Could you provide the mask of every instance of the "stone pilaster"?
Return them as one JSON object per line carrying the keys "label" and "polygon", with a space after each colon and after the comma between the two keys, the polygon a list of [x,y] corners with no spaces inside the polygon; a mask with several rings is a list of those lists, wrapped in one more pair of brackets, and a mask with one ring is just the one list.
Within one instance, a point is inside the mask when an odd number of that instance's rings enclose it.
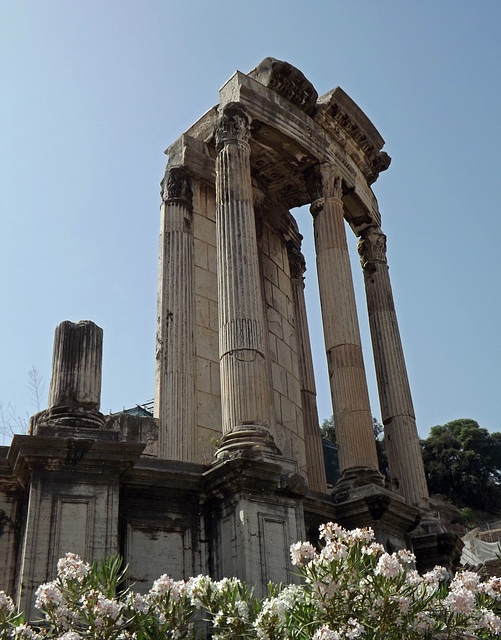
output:
{"label": "stone pilaster", "polygon": [[295,326],[298,350],[299,372],[301,388],[301,401],[302,405],[308,478],[309,486],[316,491],[327,492],[327,486],[324,461],[316,400],[316,390],[304,294],[304,280],[303,276],[306,269],[304,257],[298,249],[289,248],[289,258],[295,318]]}
{"label": "stone pilaster", "polygon": [[380,403],[391,479],[392,488],[404,497],[411,504],[425,507],[428,503],[428,491],[415,420],[414,410],[394,304],[386,256],[386,237],[378,227],[369,227],[363,231],[358,246],[364,275],[368,312]]}
{"label": "stone pilaster", "polygon": [[370,472],[363,474],[357,472],[358,484],[365,475],[365,482],[382,482],[378,469],[378,463],[358,323],[351,269],[346,237],[342,198],[342,180],[330,167],[323,165],[321,169],[321,197],[312,203],[311,210],[314,220],[314,232],[317,262],[317,269],[325,343],[327,356],[336,433],[339,449],[339,460],[342,479],[353,475],[356,469],[364,468]]}
{"label": "stone pilaster", "polygon": [[196,426],[195,403],[195,360],[193,296],[192,284],[193,276],[192,196],[191,178],[184,166],[168,167],[162,183],[161,223],[159,257],[159,272],[155,390],[155,415],[160,421],[159,444],[159,457],[191,462],[195,461],[196,442],[195,433]]}
{"label": "stone pilaster", "polygon": [[[251,430],[262,435],[263,441],[267,441],[270,422],[270,388],[265,352],[265,336],[264,307],[261,289],[250,167],[249,120],[246,111],[237,103],[228,103],[215,129],[217,151],[216,170],[216,223],[217,245],[220,368],[221,382],[222,424],[223,435],[228,434],[233,447],[238,446],[239,432],[245,440]],[[250,448],[257,448],[255,442]]]}

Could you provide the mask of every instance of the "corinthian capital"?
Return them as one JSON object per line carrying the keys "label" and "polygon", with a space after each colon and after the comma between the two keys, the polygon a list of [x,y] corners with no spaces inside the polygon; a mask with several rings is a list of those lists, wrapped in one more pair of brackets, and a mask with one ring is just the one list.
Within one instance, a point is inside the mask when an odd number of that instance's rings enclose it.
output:
{"label": "corinthian capital", "polygon": [[362,232],[358,245],[358,250],[360,257],[363,270],[374,271],[377,263],[386,264],[386,236],[379,227],[369,227]]}
{"label": "corinthian capital", "polygon": [[305,259],[301,251],[297,248],[293,246],[289,245],[287,248],[290,268],[291,278],[294,280],[303,280],[303,277],[306,270],[306,264]]}
{"label": "corinthian capital", "polygon": [[237,102],[230,102],[223,108],[223,112],[215,127],[215,133],[216,147],[218,151],[228,142],[237,142],[248,143],[250,132],[250,123],[248,114],[243,105]]}
{"label": "corinthian capital", "polygon": [[328,164],[321,164],[316,166],[305,175],[309,193],[312,199],[310,210],[314,217],[323,210],[326,201],[333,199],[338,200],[342,200],[343,188],[342,179],[335,167]]}
{"label": "corinthian capital", "polygon": [[341,200],[342,196],[342,179],[338,172],[337,172],[334,167],[325,164],[320,166],[320,170],[322,182],[322,194],[323,198],[333,198]]}
{"label": "corinthian capital", "polygon": [[163,202],[176,201],[182,200],[191,206],[193,193],[191,187],[191,178],[185,166],[179,166],[177,167],[172,167],[167,169],[161,184],[161,196]]}

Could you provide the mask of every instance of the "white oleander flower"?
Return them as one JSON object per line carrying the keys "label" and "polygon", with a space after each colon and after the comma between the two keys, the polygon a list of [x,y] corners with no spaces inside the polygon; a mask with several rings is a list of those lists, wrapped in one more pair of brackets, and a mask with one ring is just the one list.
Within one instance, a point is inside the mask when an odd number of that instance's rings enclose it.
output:
{"label": "white oleander flower", "polygon": [[5,614],[9,615],[15,611],[15,607],[12,599],[2,590],[0,592],[0,610]]}
{"label": "white oleander flower", "polygon": [[335,539],[342,539],[348,532],[336,523],[330,522],[325,524],[320,525],[319,529],[320,533],[319,535],[320,539],[324,539],[328,541]]}
{"label": "white oleander flower", "polygon": [[402,566],[397,556],[393,554],[384,553],[379,559],[375,569],[375,573],[383,576],[387,578],[394,578],[398,576],[402,571]]}
{"label": "white oleander flower", "polygon": [[73,631],[67,631],[62,635],[57,638],[57,640],[83,640],[81,636],[77,633]]}
{"label": "white oleander flower", "polygon": [[472,591],[465,587],[462,586],[453,588],[443,601],[444,605],[450,610],[455,613],[470,613],[474,609],[475,603],[475,597]]}
{"label": "white oleander flower", "polygon": [[342,640],[342,636],[339,632],[331,630],[326,624],[319,629],[315,633],[312,638],[312,640]]}
{"label": "white oleander flower", "polygon": [[88,563],[83,562],[78,554],[70,553],[66,553],[64,557],[58,560],[57,567],[58,574],[63,580],[74,579],[80,582],[82,581],[84,577],[88,575],[91,567]]}
{"label": "white oleander flower", "polygon": [[35,593],[36,598],[35,607],[39,609],[56,606],[60,605],[63,601],[63,597],[61,592],[58,587],[56,582],[54,581],[40,585]]}
{"label": "white oleander flower", "polygon": [[169,593],[172,598],[178,600],[183,597],[186,591],[186,582],[182,580],[180,581],[176,581],[166,574],[164,574],[154,582],[152,587],[149,593],[153,596],[163,596]]}
{"label": "white oleander flower", "polygon": [[487,582],[482,584],[482,591],[490,597],[496,600],[501,600],[501,578],[497,577],[491,577]]}
{"label": "white oleander flower", "polygon": [[315,550],[311,543],[307,542],[298,542],[290,546],[290,553],[293,566],[294,565],[302,566],[312,560],[315,556]]}
{"label": "white oleander flower", "polygon": [[497,635],[499,635],[501,631],[501,619],[495,614],[491,610],[483,609],[481,611],[481,615],[478,622],[480,626],[488,629]]}
{"label": "white oleander flower", "polygon": [[408,550],[406,549],[402,549],[397,552],[397,554],[401,561],[405,563],[406,564],[411,564],[415,562],[416,558],[414,554]]}
{"label": "white oleander flower", "polygon": [[322,550],[320,555],[323,560],[331,561],[344,559],[348,554],[348,547],[340,541],[329,541]]}
{"label": "white oleander flower", "polygon": [[36,640],[42,637],[38,634],[31,628],[26,624],[22,624],[15,627],[12,637],[17,639]]}
{"label": "white oleander flower", "polygon": [[447,569],[441,566],[435,566],[432,570],[426,573],[422,576],[423,580],[426,584],[431,586],[436,587],[442,582],[448,578],[448,573]]}

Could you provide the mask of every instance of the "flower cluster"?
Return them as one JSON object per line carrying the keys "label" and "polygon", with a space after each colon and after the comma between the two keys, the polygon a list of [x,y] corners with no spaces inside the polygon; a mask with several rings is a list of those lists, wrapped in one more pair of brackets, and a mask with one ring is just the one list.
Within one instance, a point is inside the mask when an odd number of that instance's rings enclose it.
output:
{"label": "flower cluster", "polygon": [[45,619],[37,626],[26,624],[22,615],[17,613],[11,598],[0,590],[0,638],[8,640],[158,640],[168,638],[175,640],[193,640],[207,635],[215,640],[366,640],[428,640],[444,638],[491,640],[501,635],[501,578],[493,578],[482,583],[477,574],[469,571],[458,572],[451,580],[446,569],[438,567],[421,576],[416,570],[414,554],[404,549],[389,554],[375,539],[372,529],[346,530],[333,522],[320,527],[321,546],[317,550],[310,542],[299,542],[291,546],[291,558],[302,583],[285,586],[269,585],[269,596],[259,601],[239,579],[227,578],[217,581],[203,574],[184,582],[163,574],[146,594],[124,588],[125,574],[118,557],[90,566],[74,554],[68,554],[59,561],[56,579],[39,587],[36,593],[36,605]]}
{"label": "flower cluster", "polygon": [[290,609],[284,628],[284,638],[288,628],[309,629],[302,637],[317,640],[345,640],[362,637],[366,640],[378,638],[406,639],[459,638],[495,638],[501,633],[501,619],[497,616],[501,609],[501,579],[495,578],[481,584],[478,574],[468,571],[458,572],[448,586],[448,571],[441,566],[421,576],[415,569],[415,556],[405,549],[389,554],[375,541],[372,529],[345,530],[337,524],[330,523],[320,527],[320,537],[324,542],[323,548],[318,552],[297,542],[290,555],[305,583],[304,588],[308,605]]}

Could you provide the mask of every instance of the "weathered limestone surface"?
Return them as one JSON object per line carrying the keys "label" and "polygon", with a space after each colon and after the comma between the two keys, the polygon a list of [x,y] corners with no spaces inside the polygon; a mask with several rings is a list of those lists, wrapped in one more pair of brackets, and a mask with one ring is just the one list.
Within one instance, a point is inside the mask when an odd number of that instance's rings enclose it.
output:
{"label": "weathered limestone surface", "polygon": [[22,502],[24,491],[24,482],[13,473],[6,459],[8,451],[8,447],[0,447],[0,583],[5,591],[10,594],[14,593],[16,574],[16,565],[18,557],[18,551],[20,534],[19,527],[22,517]]}
{"label": "weathered limestone surface", "polygon": [[90,321],[82,321],[76,324],[66,321],[57,326],[55,334],[52,373],[49,395],[49,407],[60,407],[76,405],[83,405],[94,410],[99,410],[100,404],[102,357],[102,330]]}
{"label": "weathered limestone surface", "polygon": [[289,549],[293,542],[304,538],[304,518],[301,499],[306,490],[306,484],[299,474],[297,464],[293,465],[289,473],[284,473],[284,468],[279,456],[274,459],[270,456],[266,459],[233,459],[214,465],[204,476],[204,483],[207,494],[207,505],[211,514],[208,533],[213,542],[212,559],[216,577],[238,576],[249,584],[256,585],[256,596],[261,597],[266,595],[268,581],[288,583],[298,581],[292,570]]}
{"label": "weathered limestone surface", "polygon": [[313,365],[304,294],[304,274],[306,267],[303,256],[298,250],[290,249],[289,253],[295,314],[301,387],[301,397],[303,412],[306,452],[309,487],[317,491],[326,492],[327,488],[326,476],[322,444],[316,400],[316,392]]}
{"label": "weathered limestone surface", "polygon": [[344,222],[341,178],[330,167],[322,168],[322,197],[314,202],[311,207],[314,218],[314,230],[319,288],[336,432],[339,450],[340,469],[342,473],[351,468],[364,467],[377,471],[378,465],[358,323],[353,285]]}
{"label": "weathered limestone surface", "polygon": [[[285,457],[296,460],[304,477],[308,477],[308,470],[300,387],[300,379],[298,355],[298,344],[296,332],[296,320],[288,253],[280,234],[268,224],[263,223],[260,232],[259,246],[261,254],[266,316],[268,327],[267,333],[273,392],[275,423],[273,433],[277,445]],[[290,218],[290,234],[298,235],[294,221]]]}
{"label": "weathered limestone surface", "polygon": [[59,437],[25,436],[15,436],[7,458],[15,475],[29,477],[27,511],[25,517],[16,587],[18,605],[22,610],[31,611],[34,604],[34,593],[38,585],[55,577],[57,560],[71,550],[90,560],[102,558],[118,552],[118,518],[120,474],[138,458],[145,445]]}
{"label": "weathered limestone surface", "polygon": [[192,576],[209,573],[208,551],[209,545],[203,509],[203,477],[206,467],[198,464],[158,460],[141,458],[134,466],[133,471],[124,478],[120,507],[122,523],[119,529],[121,538],[121,552],[129,566],[128,584],[141,593],[147,592],[160,574],[166,572],[177,581]]}
{"label": "weathered limestone surface", "polygon": [[364,275],[369,319],[382,416],[385,432],[385,441],[393,490],[405,497],[410,504],[427,507],[429,497],[417,430],[412,400],[398,326],[386,258],[386,237],[378,227],[369,227],[362,234],[359,244],[359,249]]}
{"label": "weathered limestone surface", "polygon": [[47,426],[53,427],[71,428],[77,426],[84,429],[101,429],[104,425],[105,419],[99,410],[100,404],[102,361],[102,344],[103,330],[91,321],[82,321],[75,323],[65,320],[55,330],[51,380],[49,392],[49,409],[34,416],[31,422],[30,432],[41,433]]}
{"label": "weathered limestone surface", "polygon": [[195,271],[194,281],[195,301],[195,321],[196,377],[197,462],[208,464],[213,460],[215,448],[213,443],[221,439],[221,394],[219,348],[217,269],[216,244],[216,224],[215,185],[208,185],[200,179],[193,181],[194,196],[193,200],[194,210],[194,249]]}
{"label": "weathered limestone surface", "polygon": [[222,430],[224,435],[236,427],[247,425],[267,427],[271,424],[268,371],[266,362],[264,309],[261,289],[250,169],[249,120],[242,106],[229,104],[225,109],[215,131],[219,150],[216,162],[216,194],[217,209],[216,213],[219,309],[219,340],[221,371]]}
{"label": "weathered limestone surface", "polygon": [[155,416],[160,422],[159,443],[159,456],[168,459],[194,461],[196,457],[195,380],[194,306],[192,285],[194,272],[193,258],[192,205],[191,177],[185,167],[168,167],[163,181],[160,238],[156,368],[155,401]]}

